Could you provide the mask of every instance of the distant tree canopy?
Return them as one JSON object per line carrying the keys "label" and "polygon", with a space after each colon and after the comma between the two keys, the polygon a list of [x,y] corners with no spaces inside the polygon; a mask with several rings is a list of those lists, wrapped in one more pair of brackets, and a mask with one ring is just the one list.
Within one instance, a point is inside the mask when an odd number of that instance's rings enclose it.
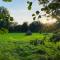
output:
{"label": "distant tree canopy", "polygon": [[[40,21],[35,21],[36,15],[39,15],[39,11],[36,11],[36,14],[32,14],[34,21],[28,25],[27,22],[24,22],[22,25],[19,25],[16,22],[13,22],[13,17],[10,16],[9,11],[6,8],[2,6],[0,7],[0,29],[4,30],[4,31],[7,31],[8,30],[9,32],[27,32],[27,33],[30,33],[30,32],[50,32],[56,30],[56,26],[58,30],[60,28],[60,23],[57,22],[54,26],[49,26],[48,27],[42,24]],[[39,16],[38,17],[40,18]],[[6,30],[6,29],[8,29]],[[54,27],[55,26],[55,27]]]}
{"label": "distant tree canopy", "polygon": [[[38,16],[38,19],[40,19],[42,15],[40,15],[40,11],[43,11],[47,13],[43,16],[50,17],[51,16],[52,18],[56,18],[57,19],[58,23],[56,24],[57,25],[57,28],[60,28],[60,23],[59,22],[60,22],[60,0],[38,0],[39,6],[41,6],[42,5],[42,7],[40,7],[41,8],[41,10],[37,11],[35,13],[32,14],[33,19],[35,21],[36,20],[36,16]],[[6,10],[6,8],[4,8],[4,10],[5,12],[2,13],[2,14],[0,14],[0,21],[1,21],[0,23],[0,26],[1,26],[1,24],[5,26],[8,26],[8,24],[7,25],[4,25],[5,23],[4,24],[2,23],[1,22],[3,21],[3,22],[6,22],[6,23],[12,21],[13,19],[12,17],[10,17],[9,12]],[[31,29],[31,31],[33,31],[34,32],[33,30],[35,30],[35,32],[38,31],[39,29],[41,29],[41,25],[38,22],[33,22],[29,25],[29,27]],[[25,22],[23,25],[15,26],[12,27],[12,30],[15,30],[15,31],[23,31],[23,29],[25,29],[24,32],[27,30],[28,26]],[[27,1],[27,4],[28,4],[28,10],[31,10],[32,9],[33,4],[35,2],[35,0],[30,1],[30,0]],[[52,26],[52,28],[51,27],[45,27],[45,28],[43,26],[44,30],[49,31],[49,30],[52,30],[53,27],[53,30],[56,29],[56,28],[54,28],[54,26]],[[1,0],[5,2],[12,2],[13,0]],[[17,28],[17,30],[15,28]],[[5,14],[5,13],[7,13]],[[8,17],[7,16],[8,15]],[[47,16],[47,15],[49,15]],[[37,2],[36,3],[37,3]],[[0,9],[1,9],[1,8]],[[1,13],[1,12],[0,13]],[[3,18],[2,18],[3,17]],[[2,19],[3,19],[3,20]],[[2,21],[1,20],[2,20]],[[40,25],[40,26],[39,25]],[[38,27],[37,26],[38,26]],[[37,29],[37,30],[36,30]],[[47,30],[46,30],[47,29]]]}
{"label": "distant tree canopy", "polygon": [[36,21],[32,22],[29,26],[29,29],[33,32],[40,32],[42,28],[42,24],[38,21]]}
{"label": "distant tree canopy", "polygon": [[28,25],[27,22],[25,22],[21,25],[15,25],[15,27],[13,22],[12,24],[14,25],[11,25],[9,28],[9,32],[28,32],[26,33],[33,32],[40,32],[41,30],[42,24],[37,21],[35,21],[33,22]]}

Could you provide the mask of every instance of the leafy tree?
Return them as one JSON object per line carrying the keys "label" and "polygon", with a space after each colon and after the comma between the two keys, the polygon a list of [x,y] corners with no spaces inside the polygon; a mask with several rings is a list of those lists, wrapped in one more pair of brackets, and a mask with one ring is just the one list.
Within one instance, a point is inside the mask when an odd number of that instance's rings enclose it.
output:
{"label": "leafy tree", "polygon": [[39,21],[36,21],[32,22],[29,26],[30,30],[33,32],[40,32],[42,27],[42,25]]}
{"label": "leafy tree", "polygon": [[[32,14],[33,20],[35,20],[36,19],[36,15],[38,15],[38,19],[40,19],[41,18],[41,16],[50,17],[57,19],[58,22],[58,24],[56,23],[56,25],[55,26],[52,26],[52,28],[51,27],[47,27],[46,30],[51,31],[52,30],[54,31],[54,29],[55,29],[58,27],[60,28],[60,0],[38,0],[39,3],[39,6],[41,6],[42,5],[42,7],[40,7],[41,8],[41,10],[35,12],[37,12]],[[40,15],[40,12],[39,11],[44,11],[46,13],[45,15]],[[33,4],[35,1],[32,1],[32,6],[33,6]],[[57,27],[55,28],[55,26],[57,25]],[[29,4],[29,7],[31,3]],[[32,7],[31,8],[30,10],[32,9]],[[53,24],[54,25],[54,24]],[[43,27],[44,27],[44,26]]]}
{"label": "leafy tree", "polygon": [[[46,17],[50,17],[51,15],[52,18],[56,18],[58,21],[59,23],[60,21],[59,22],[60,18],[60,0],[38,0],[39,4],[39,6],[42,5],[42,7],[39,7],[42,9],[39,11],[43,11],[47,13],[45,14]],[[34,0],[30,1],[28,0],[27,2],[28,6],[28,10],[31,10],[32,7],[34,2],[35,2],[35,0],[33,1]],[[38,15],[38,19],[41,18],[40,12],[38,11],[36,11],[36,12],[32,14],[33,20],[36,20],[36,13]],[[10,1],[11,2],[13,0],[4,0],[2,1],[9,2]],[[46,16],[47,15],[48,13],[48,16]],[[58,26],[60,29],[59,25]]]}
{"label": "leafy tree", "polygon": [[1,6],[0,9],[0,28],[4,27],[2,28],[8,28],[9,26],[9,24],[12,20],[13,22],[13,17],[10,16],[9,12],[5,7]]}
{"label": "leafy tree", "polygon": [[[44,6],[41,8],[41,11],[44,11],[51,16],[53,16],[55,18],[60,19],[58,16],[60,16],[59,12],[60,14],[60,0],[38,0],[39,4],[40,5]],[[29,11],[30,9],[31,11],[32,5],[33,4],[35,0],[33,2],[31,1],[27,1]],[[2,0],[6,2],[11,2],[13,0]],[[58,13],[57,14],[57,12],[58,12]]]}
{"label": "leafy tree", "polygon": [[22,32],[22,25],[16,25],[14,31],[17,32]]}
{"label": "leafy tree", "polygon": [[[60,17],[57,16],[60,16],[60,14],[59,13],[60,13],[60,0],[38,0],[39,3],[39,5],[42,5],[43,7],[41,7],[41,11],[44,11],[51,16],[59,20],[59,21]],[[34,1],[32,0],[32,1],[27,1],[28,7],[29,10],[31,10],[33,4],[35,0]],[[2,0],[6,2],[11,2],[12,0]],[[57,13],[57,12],[59,12]],[[33,2],[32,1],[33,1]],[[37,11],[38,12],[38,11]]]}
{"label": "leafy tree", "polygon": [[9,25],[9,29],[8,27],[9,32],[19,32],[18,29],[19,28],[17,22],[10,22]]}
{"label": "leafy tree", "polygon": [[[38,0],[40,6],[41,5],[42,5],[41,10],[41,11],[45,11],[46,13],[47,14],[57,19],[58,21],[60,19],[59,15],[60,17],[60,0]],[[30,5],[31,3],[29,3],[30,8],[32,6]],[[39,11],[36,12],[39,14]],[[35,2],[31,2],[33,3]]]}
{"label": "leafy tree", "polygon": [[[33,20],[37,20],[35,19],[39,20],[41,17],[41,15],[39,13],[41,12],[37,11],[36,12],[32,14]],[[36,16],[37,16],[37,17],[36,18]]]}
{"label": "leafy tree", "polygon": [[28,26],[27,22],[24,22],[22,25],[22,29],[21,27],[22,32],[27,32],[28,28]]}
{"label": "leafy tree", "polygon": [[50,25],[44,24],[43,23],[42,32],[50,32],[48,33],[55,32],[57,29],[57,24],[55,23]]}

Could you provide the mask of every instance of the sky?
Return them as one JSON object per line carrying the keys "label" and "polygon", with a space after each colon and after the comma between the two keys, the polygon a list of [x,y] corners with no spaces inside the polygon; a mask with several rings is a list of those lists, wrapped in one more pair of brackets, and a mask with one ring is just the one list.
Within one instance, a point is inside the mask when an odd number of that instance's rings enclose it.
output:
{"label": "sky", "polygon": [[[35,13],[35,11],[40,10],[40,8],[41,6],[39,6],[37,0],[32,0],[33,1],[33,7],[32,7],[32,10],[30,11],[27,8],[28,5],[27,5],[27,0],[13,0],[12,2],[8,2],[8,3],[4,2],[2,0],[0,0],[0,6],[3,6],[6,7],[9,11],[11,16],[14,17],[14,21],[18,22],[19,24],[22,24],[23,22],[28,22],[28,23],[31,23],[34,20],[32,19],[32,14]],[[48,21],[46,21],[46,18],[42,18],[42,22],[44,22],[44,23]],[[49,22],[51,22],[50,20]],[[30,0],[31,1],[31,0]],[[45,19],[45,20],[44,19]],[[44,21],[43,21],[44,20]],[[54,21],[53,21],[54,22]]]}

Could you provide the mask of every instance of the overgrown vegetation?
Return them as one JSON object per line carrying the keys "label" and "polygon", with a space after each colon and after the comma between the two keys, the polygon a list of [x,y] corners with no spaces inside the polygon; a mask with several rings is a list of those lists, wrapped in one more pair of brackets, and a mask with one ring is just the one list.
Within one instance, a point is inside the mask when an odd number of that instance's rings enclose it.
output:
{"label": "overgrown vegetation", "polygon": [[55,43],[52,41],[50,41],[51,36],[53,36],[53,34],[51,33],[45,35],[45,34],[34,33],[30,36],[26,36],[24,32],[23,34],[21,33],[22,34],[16,33],[12,33],[8,34],[0,35],[0,60],[59,60],[60,58],[60,41]]}

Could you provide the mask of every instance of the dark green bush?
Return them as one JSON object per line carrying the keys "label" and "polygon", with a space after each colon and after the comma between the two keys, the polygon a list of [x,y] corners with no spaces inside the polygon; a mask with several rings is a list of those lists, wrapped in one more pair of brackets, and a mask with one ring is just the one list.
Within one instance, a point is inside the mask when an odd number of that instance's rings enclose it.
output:
{"label": "dark green bush", "polygon": [[37,45],[44,44],[44,40],[35,39],[37,40],[32,40],[31,39],[30,44],[35,45]]}

